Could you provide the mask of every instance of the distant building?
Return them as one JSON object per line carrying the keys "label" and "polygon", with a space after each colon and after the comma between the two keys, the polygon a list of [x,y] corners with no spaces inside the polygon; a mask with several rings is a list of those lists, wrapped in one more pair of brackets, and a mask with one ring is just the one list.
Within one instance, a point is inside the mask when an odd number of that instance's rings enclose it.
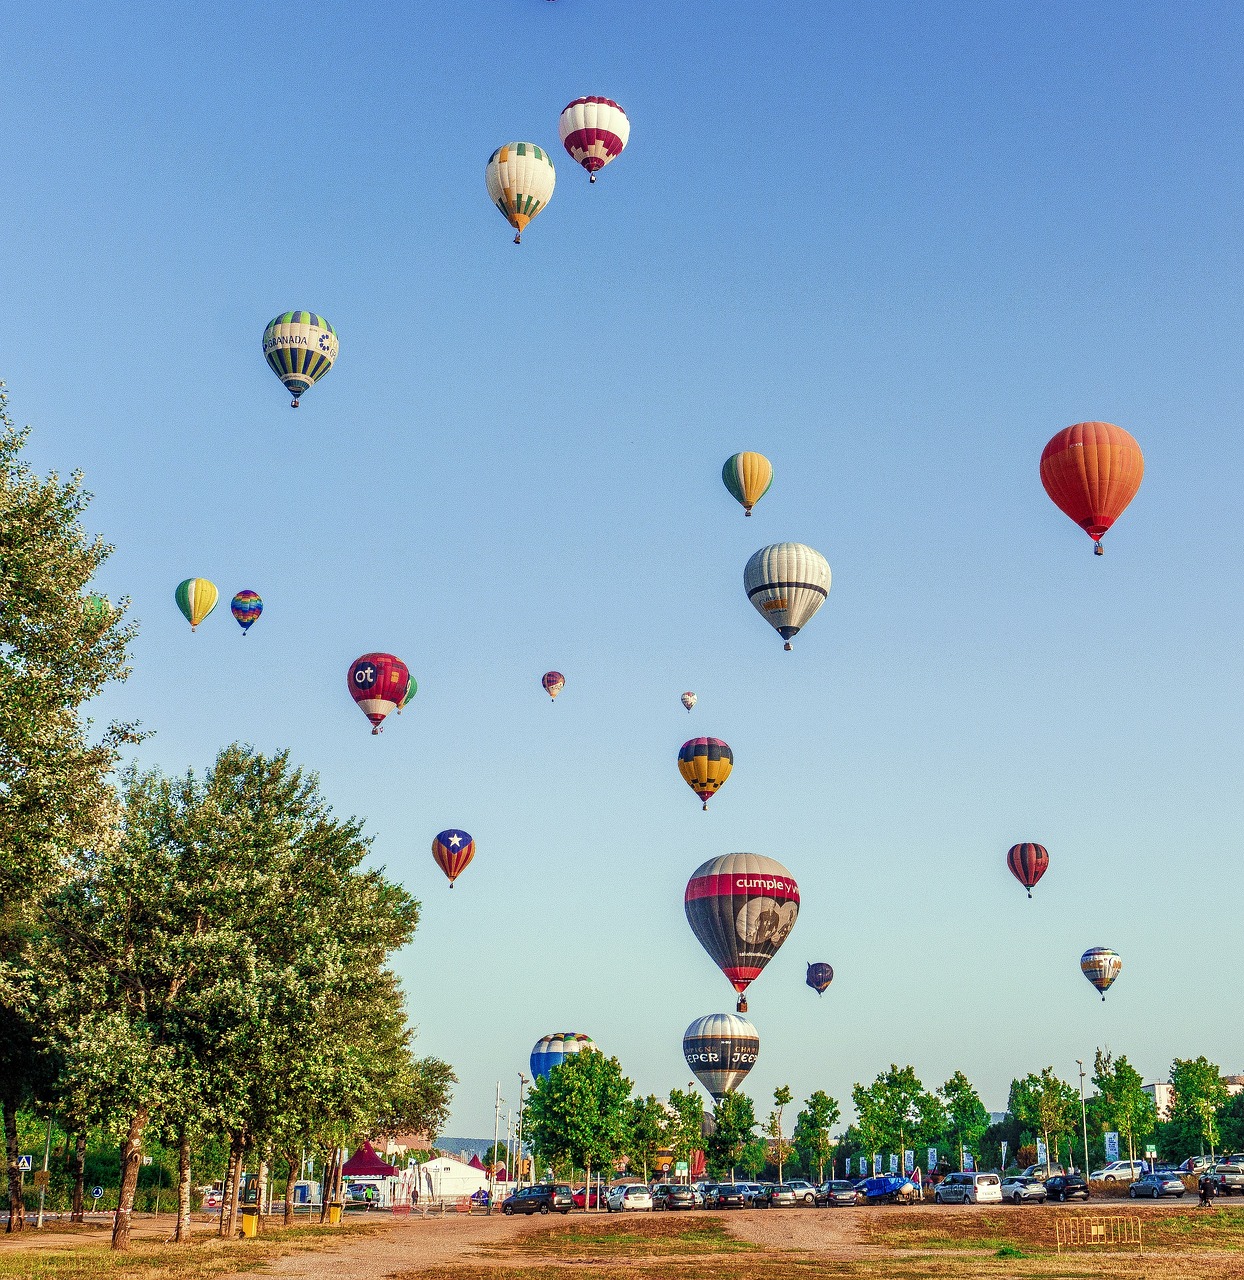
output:
{"label": "distant building", "polygon": [[1164,1122],[1170,1119],[1171,1108],[1174,1098],[1174,1091],[1172,1085],[1168,1082],[1157,1082],[1143,1086],[1143,1090],[1153,1099],[1158,1120]]}

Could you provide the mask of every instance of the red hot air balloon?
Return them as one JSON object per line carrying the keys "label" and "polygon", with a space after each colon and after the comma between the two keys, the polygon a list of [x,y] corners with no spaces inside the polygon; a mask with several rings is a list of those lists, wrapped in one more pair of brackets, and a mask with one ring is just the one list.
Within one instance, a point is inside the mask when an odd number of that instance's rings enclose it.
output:
{"label": "red hot air balloon", "polygon": [[393,655],[384,653],[368,653],[354,661],[348,671],[347,680],[351,696],[373,725],[372,734],[379,734],[384,718],[399,706],[406,694],[410,678],[407,666]]}
{"label": "red hot air balloon", "polygon": [[545,673],[542,678],[542,686],[553,701],[565,686],[565,677],[559,672],[554,670]]}
{"label": "red hot air balloon", "polygon": [[734,853],[706,861],[690,876],[684,895],[685,914],[696,937],[740,995],[736,1006],[740,1013],[747,1012],[746,988],[758,976],[788,936],[797,918],[800,902],[798,886],[786,868],[769,857],[746,853]]}
{"label": "red hot air balloon", "polygon": [[1011,872],[1028,891],[1028,898],[1032,897],[1031,890],[1043,876],[1049,865],[1049,857],[1045,848],[1039,844],[1026,842],[1012,846],[1007,855],[1007,864]]}
{"label": "red hot air balloon", "polygon": [[1137,441],[1123,428],[1104,422],[1085,422],[1068,427],[1054,436],[1045,447],[1040,462],[1041,481],[1052,501],[1094,540],[1096,555],[1104,554],[1100,539],[1123,512],[1138,491],[1144,472],[1143,456]]}

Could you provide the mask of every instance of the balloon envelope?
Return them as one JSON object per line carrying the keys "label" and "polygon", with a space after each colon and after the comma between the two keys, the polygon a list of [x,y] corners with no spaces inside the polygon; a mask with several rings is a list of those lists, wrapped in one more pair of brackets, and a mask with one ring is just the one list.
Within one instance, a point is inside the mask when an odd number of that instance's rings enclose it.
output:
{"label": "balloon envelope", "polygon": [[808,964],[806,978],[806,985],[817,991],[818,995],[823,995],[832,982],[834,975],[832,966],[824,962]]}
{"label": "balloon envelope", "polygon": [[748,598],[757,610],[783,637],[787,651],[791,648],[791,640],[825,602],[831,582],[830,568],[823,555],[807,545],[786,542],[761,548],[749,560],[745,568],[744,585]]}
{"label": "balloon envelope", "polygon": [[596,172],[619,155],[629,139],[630,123],[623,109],[615,102],[604,97],[590,96],[575,99],[564,108],[559,120],[559,134],[565,149],[576,162],[586,169],[594,183]]}
{"label": "balloon envelope", "polygon": [[555,699],[565,686],[565,678],[559,671],[549,671],[544,674],[541,682],[543,687],[551,699]]}
{"label": "balloon envelope", "polygon": [[432,842],[432,851],[435,861],[448,878],[452,889],[455,880],[473,859],[475,847],[472,837],[467,833],[459,829],[448,829],[439,833]]}
{"label": "balloon envelope", "polygon": [[554,1033],[541,1038],[532,1049],[530,1057],[530,1067],[533,1078],[546,1078],[554,1067],[558,1066],[573,1054],[587,1050],[596,1050],[598,1046],[584,1033]]}
{"label": "balloon envelope", "polygon": [[1092,947],[1081,956],[1080,966],[1084,975],[1101,994],[1104,1002],[1106,992],[1118,976],[1122,966],[1121,957],[1112,949],[1101,947]]}
{"label": "balloon envelope", "polygon": [[417,681],[412,675],[410,675],[406,692],[399,703],[397,709],[399,715],[413,698],[417,692]]}
{"label": "balloon envelope", "polygon": [[746,516],[750,516],[754,505],[766,494],[772,483],[773,475],[772,465],[763,454],[744,451],[731,456],[723,466],[722,479],[729,492],[744,508]]}
{"label": "balloon envelope", "polygon": [[530,221],[547,205],[555,187],[555,173],[551,158],[539,147],[527,141],[502,145],[491,155],[486,168],[486,183],[489,196],[500,212],[516,230],[515,243],[521,243],[521,234]]}
{"label": "balloon envelope", "polygon": [[372,734],[378,734],[384,718],[399,705],[406,694],[410,677],[406,665],[392,654],[376,652],[363,655],[352,663],[346,676],[351,696],[373,725]]}
{"label": "balloon envelope", "polygon": [[685,742],[679,750],[677,761],[681,776],[701,799],[706,811],[708,801],[730,775],[733,765],[733,757],[731,749],[724,741],[709,737],[697,737]]}
{"label": "balloon envelope", "polygon": [[748,1020],[735,1014],[723,1013],[700,1017],[688,1027],[683,1038],[683,1049],[685,1060],[697,1078],[715,1100],[738,1088],[755,1063],[760,1048],[757,1030]]}
{"label": "balloon envelope", "polygon": [[691,691],[686,691],[681,696],[682,704],[689,713],[698,700],[697,695]]}
{"label": "balloon envelope", "polygon": [[1011,872],[1028,891],[1028,897],[1032,898],[1031,890],[1044,874],[1048,867],[1049,857],[1045,848],[1039,844],[1026,842],[1012,846],[1007,855],[1007,865]]}
{"label": "balloon envelope", "polygon": [[1097,553],[1101,552],[1100,539],[1119,517],[1138,491],[1144,472],[1143,455],[1136,440],[1123,428],[1104,422],[1085,422],[1068,427],[1054,436],[1045,447],[1040,462],[1040,474],[1043,486],[1053,502],[1095,541]]}
{"label": "balloon envelope", "polygon": [[180,610],[189,622],[193,631],[209,615],[216,605],[219,595],[217,587],[209,580],[198,578],[191,578],[180,583],[175,592],[175,600]]}
{"label": "balloon envelope", "polygon": [[252,590],[244,590],[237,593],[231,601],[231,612],[245,634],[261,615],[263,608],[262,598]]}
{"label": "balloon envelope", "polygon": [[780,948],[796,922],[800,902],[798,886],[788,870],[770,857],[747,853],[734,853],[706,861],[691,876],[685,890],[684,907],[691,930],[740,995],[739,1012],[747,1011],[742,995]]}
{"label": "balloon envelope", "polygon": [[263,351],[268,364],[293,397],[293,408],[298,406],[300,396],[330,370],[338,354],[338,337],[328,319],[308,311],[290,311],[276,317],[266,327],[263,338]]}

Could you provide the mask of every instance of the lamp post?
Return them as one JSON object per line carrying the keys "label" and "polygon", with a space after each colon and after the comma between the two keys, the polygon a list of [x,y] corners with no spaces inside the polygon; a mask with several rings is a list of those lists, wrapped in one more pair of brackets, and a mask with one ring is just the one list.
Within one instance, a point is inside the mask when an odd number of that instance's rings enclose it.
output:
{"label": "lamp post", "polygon": [[1083,1060],[1076,1060],[1079,1069],[1080,1091],[1082,1114],[1082,1129],[1084,1149],[1084,1168],[1083,1175],[1087,1181],[1089,1170],[1089,1163],[1086,1109],[1084,1087],[1085,1073]]}
{"label": "lamp post", "polygon": [[518,1076],[520,1081],[520,1093],[517,1126],[517,1163],[519,1171],[519,1185],[522,1186],[521,1175],[523,1160],[523,1124],[524,1092],[527,1079],[523,1073],[519,1072]]}

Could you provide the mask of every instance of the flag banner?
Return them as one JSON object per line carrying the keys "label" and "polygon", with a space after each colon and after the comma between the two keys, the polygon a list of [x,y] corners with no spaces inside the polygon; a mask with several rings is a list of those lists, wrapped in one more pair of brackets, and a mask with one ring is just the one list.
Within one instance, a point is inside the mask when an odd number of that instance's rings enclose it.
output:
{"label": "flag banner", "polygon": [[1119,1132],[1111,1131],[1105,1134],[1105,1154],[1107,1162],[1113,1162],[1119,1160]]}
{"label": "flag banner", "polygon": [[910,1176],[913,1172],[915,1167],[915,1155],[914,1150],[908,1149],[904,1153],[904,1173]]}

